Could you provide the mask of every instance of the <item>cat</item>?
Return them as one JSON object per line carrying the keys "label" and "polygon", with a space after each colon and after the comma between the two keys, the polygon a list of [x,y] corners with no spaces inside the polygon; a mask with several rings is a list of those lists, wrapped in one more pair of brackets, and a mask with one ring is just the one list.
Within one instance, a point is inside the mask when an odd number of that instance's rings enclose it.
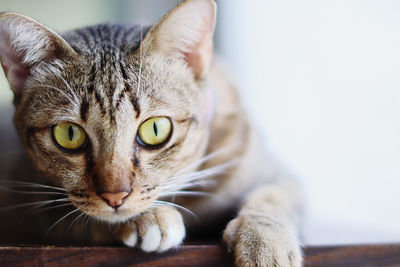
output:
{"label": "cat", "polygon": [[[73,207],[46,231],[56,239],[67,230],[50,231],[68,216],[79,214],[69,227],[81,218],[91,218],[95,221],[118,226],[112,231],[97,228],[91,229],[91,242],[104,242],[111,233],[128,246],[136,246],[147,252],[162,252],[181,245],[187,230],[212,225],[232,213],[237,213],[227,224],[222,237],[227,249],[234,253],[237,266],[302,266],[302,256],[298,235],[302,206],[302,193],[297,183],[287,171],[279,165],[272,155],[264,151],[262,141],[253,125],[241,107],[235,87],[213,54],[213,35],[216,19],[216,3],[212,0],[184,0],[153,26],[105,24],[73,30],[60,35],[31,18],[12,12],[0,12],[0,61],[14,95],[14,123],[31,163],[23,153],[18,160],[9,156],[2,163],[4,173],[10,180],[1,182],[0,187],[9,191],[0,193],[0,199],[5,203],[26,193],[39,194],[59,194],[61,198],[30,203],[48,208]],[[25,224],[19,236],[43,234],[43,222]],[[77,240],[88,234],[84,229],[70,233]],[[34,216],[53,222],[51,218],[39,213]],[[18,182],[25,175],[28,182]],[[20,188],[32,187],[31,191]],[[26,204],[17,204],[13,209]],[[190,218],[195,215],[199,221]]]}

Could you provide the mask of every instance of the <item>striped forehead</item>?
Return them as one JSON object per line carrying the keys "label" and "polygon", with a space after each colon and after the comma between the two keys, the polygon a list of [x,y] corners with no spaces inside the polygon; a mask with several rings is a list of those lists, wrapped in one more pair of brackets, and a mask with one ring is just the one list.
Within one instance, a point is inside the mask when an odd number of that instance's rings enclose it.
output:
{"label": "striped forehead", "polygon": [[124,55],[132,53],[136,50],[147,33],[150,27],[147,26],[137,25],[102,24],[88,27],[75,30],[62,34],[63,38],[69,43],[78,54],[94,57],[101,56],[105,53],[111,53],[117,56],[120,54]]}
{"label": "striped forehead", "polygon": [[[87,27],[75,30],[62,34],[63,38],[70,44],[73,49],[85,59],[84,62],[89,65],[84,67],[86,80],[81,92],[84,97],[81,104],[81,114],[82,120],[86,120],[88,110],[90,102],[96,103],[99,107],[102,116],[109,116],[111,121],[114,120],[114,113],[119,107],[122,100],[128,93],[133,91],[132,81],[128,82],[128,72],[127,67],[123,62],[125,58],[132,54],[137,50],[150,27],[138,25],[100,24],[93,26]],[[129,99],[139,114],[138,101],[132,97],[136,93],[130,93]],[[89,101],[94,99],[96,101]]]}
{"label": "striped forehead", "polygon": [[120,110],[123,103],[129,102],[134,112],[136,117],[138,117],[140,113],[140,109],[137,94],[136,81],[133,81],[126,76],[123,63],[113,64],[113,60],[111,60],[106,64],[110,64],[104,69],[100,69],[95,66],[90,67],[90,72],[87,76],[88,79],[85,86],[81,92],[82,98],[80,108],[80,113],[82,121],[86,121],[88,113],[90,109],[99,113],[94,115],[100,116],[103,119],[108,119],[112,125],[116,120],[116,115]]}

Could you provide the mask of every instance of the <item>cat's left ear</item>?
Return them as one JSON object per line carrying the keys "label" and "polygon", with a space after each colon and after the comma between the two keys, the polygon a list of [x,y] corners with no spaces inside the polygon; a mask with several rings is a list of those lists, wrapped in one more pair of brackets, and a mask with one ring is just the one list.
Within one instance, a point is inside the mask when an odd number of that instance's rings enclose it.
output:
{"label": "cat's left ear", "polygon": [[185,0],[166,15],[154,26],[151,29],[144,40],[141,47],[145,52],[159,52],[167,55],[181,58],[185,60],[187,64],[193,71],[196,78],[202,78],[206,73],[209,67],[212,58],[213,50],[213,43],[212,39],[216,20],[216,4],[214,0]]}
{"label": "cat's left ear", "polygon": [[12,12],[4,12],[0,14],[0,61],[11,88],[16,95],[20,95],[24,90],[26,82],[36,71],[41,71],[45,70],[52,71],[57,71],[62,60],[70,59],[78,54],[68,44],[63,38],[53,31],[36,21],[30,18],[20,14]]}

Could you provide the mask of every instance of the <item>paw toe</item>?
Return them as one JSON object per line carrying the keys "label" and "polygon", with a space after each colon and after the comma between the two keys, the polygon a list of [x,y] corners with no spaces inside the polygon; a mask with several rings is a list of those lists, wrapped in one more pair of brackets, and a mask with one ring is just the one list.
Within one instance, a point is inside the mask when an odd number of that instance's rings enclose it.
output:
{"label": "paw toe", "polygon": [[123,243],[126,245],[130,247],[132,247],[136,246],[138,238],[138,236],[136,232],[135,232],[131,234],[121,241],[125,242]]}
{"label": "paw toe", "polygon": [[185,230],[183,225],[177,224],[171,224],[168,228],[167,233],[164,234],[166,235],[163,239],[161,243],[158,251],[161,252],[165,251],[171,248],[178,246],[182,241],[185,235]]}
{"label": "paw toe", "polygon": [[158,226],[156,225],[151,225],[147,230],[145,234],[144,234],[142,238],[141,249],[144,251],[148,252],[152,252],[157,250],[160,244],[161,238],[161,232]]}

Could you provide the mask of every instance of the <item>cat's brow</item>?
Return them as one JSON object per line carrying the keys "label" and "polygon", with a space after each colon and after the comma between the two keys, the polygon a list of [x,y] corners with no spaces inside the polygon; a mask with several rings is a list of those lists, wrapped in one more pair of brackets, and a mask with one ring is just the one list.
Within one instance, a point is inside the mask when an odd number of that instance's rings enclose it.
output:
{"label": "cat's brow", "polygon": [[130,100],[134,109],[136,113],[136,118],[138,118],[140,114],[140,108],[138,99],[136,97],[132,95],[130,98]]}
{"label": "cat's brow", "polygon": [[193,116],[189,116],[191,117],[187,117],[182,119],[175,120],[179,123],[183,123],[181,124],[187,123],[189,125],[193,123],[198,123],[198,121],[197,117]]}
{"label": "cat's brow", "polygon": [[80,110],[80,114],[82,121],[84,121],[85,122],[87,118],[87,113],[89,108],[89,104],[86,98],[83,98],[81,102]]}
{"label": "cat's brow", "polygon": [[93,64],[90,70],[90,73],[88,77],[89,77],[87,90],[88,90],[89,93],[92,93],[94,90],[96,76],[97,68],[96,70],[96,66],[97,65]]}

